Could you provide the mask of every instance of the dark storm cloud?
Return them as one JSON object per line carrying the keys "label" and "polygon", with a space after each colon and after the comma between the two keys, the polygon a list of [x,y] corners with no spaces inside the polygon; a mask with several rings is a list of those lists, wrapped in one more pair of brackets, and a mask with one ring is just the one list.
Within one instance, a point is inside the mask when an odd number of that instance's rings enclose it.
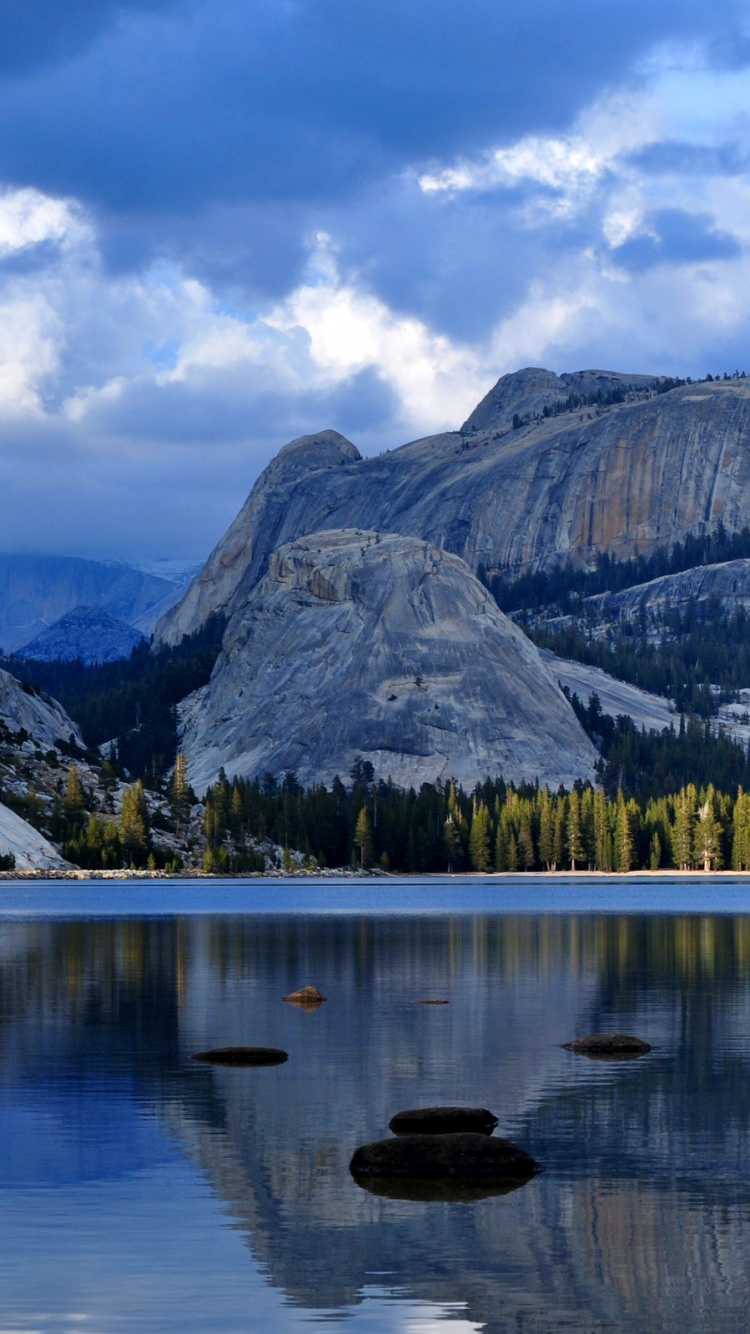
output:
{"label": "dark storm cloud", "polygon": [[[736,28],[742,6],[729,0],[719,15],[710,0],[664,0],[656,7],[644,0],[571,0],[562,16],[558,0],[466,0],[461,6],[450,0],[360,0],[356,5],[337,0],[199,0],[164,14],[104,8],[104,19],[119,21],[68,59],[8,77],[0,87],[0,176],[122,211],[146,209],[191,212],[214,200],[324,200],[344,197],[364,183],[415,160],[473,150],[485,143],[563,124],[661,37],[710,37]],[[94,5],[73,6],[72,25],[54,24],[51,40],[72,44],[101,20]],[[17,40],[17,61],[23,66],[23,41]]]}
{"label": "dark storm cloud", "polygon": [[642,271],[660,264],[677,264],[736,258],[742,251],[735,237],[713,228],[711,216],[690,214],[678,209],[664,209],[652,214],[645,223],[655,235],[641,235],[629,240],[613,252],[616,263],[633,271]]}

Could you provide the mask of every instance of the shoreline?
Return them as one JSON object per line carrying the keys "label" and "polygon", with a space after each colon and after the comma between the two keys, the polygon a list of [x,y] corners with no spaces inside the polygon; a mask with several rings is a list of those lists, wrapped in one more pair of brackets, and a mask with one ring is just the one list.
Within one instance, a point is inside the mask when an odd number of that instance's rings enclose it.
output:
{"label": "shoreline", "polygon": [[706,882],[750,882],[750,871],[719,870],[715,871],[662,869],[654,870],[645,869],[622,872],[564,870],[552,872],[384,872],[376,868],[369,870],[354,870],[347,868],[316,870],[246,872],[235,875],[225,875],[200,869],[169,872],[162,870],[136,869],[81,870],[60,868],[0,871],[0,882],[57,881],[139,881],[156,880],[191,883],[197,880],[219,883],[286,881],[326,882],[335,881],[376,881],[388,883],[412,882],[419,883],[484,883],[533,884],[560,881],[610,884],[614,882],[637,883]]}

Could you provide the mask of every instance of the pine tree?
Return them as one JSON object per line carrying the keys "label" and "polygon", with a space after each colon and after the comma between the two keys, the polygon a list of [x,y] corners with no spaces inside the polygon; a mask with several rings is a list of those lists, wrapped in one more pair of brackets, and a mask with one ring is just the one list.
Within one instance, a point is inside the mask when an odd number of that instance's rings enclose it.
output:
{"label": "pine tree", "polygon": [[68,775],[64,802],[66,816],[72,822],[78,822],[82,817],[85,805],[85,796],[78,769],[76,765],[72,765],[69,770]]}
{"label": "pine tree", "polygon": [[568,858],[571,864],[571,870],[576,871],[576,863],[581,863],[585,856],[585,852],[582,835],[580,798],[577,790],[575,789],[571,792],[568,804],[567,821],[567,836]]}
{"label": "pine tree", "polygon": [[462,860],[462,850],[459,830],[453,815],[450,811],[443,825],[443,840],[448,870],[450,874],[459,866]]}
{"label": "pine tree", "polygon": [[554,817],[552,800],[546,784],[541,794],[540,805],[540,828],[539,847],[540,859],[547,872],[551,870],[554,857]]}
{"label": "pine tree", "polygon": [[616,869],[620,872],[628,872],[633,868],[634,858],[634,845],[631,814],[626,804],[621,788],[618,792],[616,811],[615,844]]}
{"label": "pine tree", "polygon": [[178,833],[183,822],[187,819],[190,807],[191,793],[187,778],[187,764],[186,757],[182,752],[178,752],[175,761],[174,771],[170,791],[170,802],[174,815]]}
{"label": "pine tree", "polygon": [[594,797],[594,841],[595,845],[594,856],[596,868],[603,871],[611,871],[613,867],[612,842],[609,824],[609,814],[608,803],[603,788],[597,788]]}
{"label": "pine tree", "polygon": [[366,809],[363,805],[356,820],[354,839],[355,848],[359,849],[360,866],[366,867],[371,865],[373,854],[373,840],[371,823]]}
{"label": "pine tree", "polygon": [[483,801],[477,803],[475,798],[473,815],[469,838],[469,849],[470,861],[472,869],[481,872],[487,872],[491,869],[490,848],[491,820],[488,808]]}
{"label": "pine tree", "polygon": [[709,786],[703,802],[698,809],[697,818],[694,828],[693,849],[693,859],[696,864],[702,864],[705,872],[721,869],[722,862],[721,849],[721,826],[715,812],[715,794],[712,786]]}
{"label": "pine tree", "polygon": [[126,859],[139,864],[144,860],[148,845],[149,818],[143,786],[140,778],[132,787],[126,787],[123,791],[119,830],[120,838]]}
{"label": "pine tree", "polygon": [[693,860],[693,834],[695,819],[696,798],[695,789],[692,784],[682,788],[675,804],[674,847],[675,858],[680,870],[692,869]]}

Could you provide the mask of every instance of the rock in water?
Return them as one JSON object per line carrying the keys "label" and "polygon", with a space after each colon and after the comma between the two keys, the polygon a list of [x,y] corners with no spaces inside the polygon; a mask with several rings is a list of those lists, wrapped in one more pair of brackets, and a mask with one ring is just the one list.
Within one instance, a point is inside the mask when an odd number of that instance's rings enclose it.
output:
{"label": "rock in water", "polygon": [[302,784],[329,782],[347,772],[358,755],[372,762],[377,776],[407,786],[454,777],[469,788],[489,775],[569,787],[576,777],[593,777],[596,754],[565,697],[530,641],[506,618],[463,561],[425,542],[389,534],[346,530],[319,533],[283,547],[272,555],[267,575],[232,616],[210,682],[180,706],[189,782],[202,793],[224,767],[229,778],[292,770]]}
{"label": "rock in water", "polygon": [[508,1140],[490,1137],[485,1134],[463,1132],[444,1134],[416,1134],[381,1140],[362,1146],[355,1151],[349,1169],[355,1177],[368,1178],[439,1180],[444,1179],[489,1179],[530,1178],[538,1168],[536,1161],[522,1149]]}
{"label": "rock in water", "polygon": [[231,1066],[267,1066],[278,1065],[288,1060],[288,1053],[278,1048],[256,1047],[230,1046],[201,1052],[193,1055],[191,1059],[201,1062]]}
{"label": "rock in water", "polygon": [[485,1135],[491,1135],[499,1119],[486,1108],[458,1106],[438,1106],[403,1111],[394,1115],[389,1124],[390,1130],[397,1135],[430,1134],[450,1134],[469,1132]]}
{"label": "rock in water", "polygon": [[311,986],[307,986],[283,997],[284,1001],[306,1009],[318,1008],[321,1004],[327,1000],[316,987]]}
{"label": "rock in water", "polygon": [[562,1044],[565,1048],[576,1053],[602,1059],[629,1059],[648,1053],[651,1049],[650,1044],[634,1036],[612,1032],[605,1032],[590,1035]]}
{"label": "rock in water", "polygon": [[[655,378],[593,371],[557,375],[529,367],[501,378],[460,430],[442,433],[364,460],[353,445],[331,430],[293,442],[282,450],[258,480],[246,504],[177,608],[158,623],[157,642],[175,643],[201,627],[213,612],[232,613],[264,575],[271,552],[282,544],[333,526],[396,532],[429,541],[462,557],[473,571],[518,573],[553,568],[569,558],[574,565],[592,567],[601,552],[624,559],[670,546],[688,534],[710,532],[721,520],[729,532],[737,532],[750,522],[750,379],[684,385],[659,394]],[[573,400],[601,396],[601,403],[573,407]],[[513,417],[521,418],[522,429],[513,430]]]}

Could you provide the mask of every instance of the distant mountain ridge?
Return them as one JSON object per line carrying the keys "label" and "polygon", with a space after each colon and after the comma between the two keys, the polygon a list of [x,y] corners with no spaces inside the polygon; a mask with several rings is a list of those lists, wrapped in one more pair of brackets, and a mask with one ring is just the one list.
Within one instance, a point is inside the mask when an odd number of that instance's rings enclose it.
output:
{"label": "distant mountain ridge", "polygon": [[184,574],[174,581],[118,563],[44,555],[0,555],[0,646],[6,654],[17,651],[74,609],[81,606],[100,606],[117,620],[132,626],[145,635],[150,635],[157,621],[179,598],[185,586]]}

